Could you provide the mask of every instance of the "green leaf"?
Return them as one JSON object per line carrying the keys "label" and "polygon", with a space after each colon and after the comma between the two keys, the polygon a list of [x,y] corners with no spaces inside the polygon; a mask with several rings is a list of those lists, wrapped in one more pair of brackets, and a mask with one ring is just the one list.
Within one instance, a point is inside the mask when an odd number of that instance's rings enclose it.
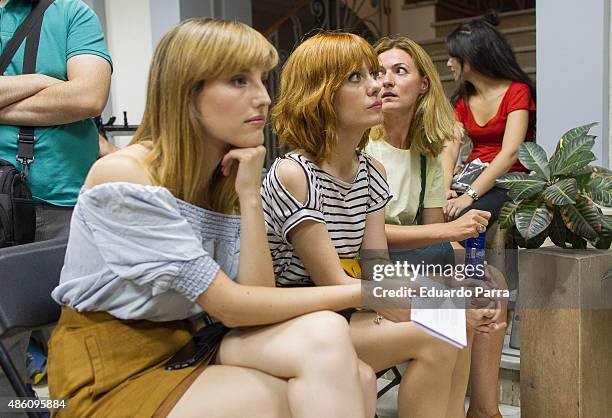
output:
{"label": "green leaf", "polygon": [[601,166],[591,165],[589,165],[578,171],[574,173],[574,177],[579,175],[595,173],[607,173],[612,174],[612,170],[609,169]]}
{"label": "green leaf", "polygon": [[559,181],[546,188],[543,193],[543,197],[550,203],[554,205],[561,205],[574,204],[577,192],[577,184],[576,180],[572,178],[568,178]]}
{"label": "green leaf", "polygon": [[519,202],[523,200],[533,196],[541,192],[547,186],[546,182],[539,180],[531,180],[516,185],[510,189],[509,194],[510,198],[516,202]]}
{"label": "green leaf", "polygon": [[598,122],[592,123],[577,127],[569,130],[563,134],[557,146],[555,153],[557,153],[563,148],[567,145],[567,143],[576,138],[583,136],[588,133],[589,130],[594,126],[598,125]]}
{"label": "green leaf", "polygon": [[546,230],[541,233],[537,235],[537,236],[527,240],[525,240],[524,247],[524,248],[531,249],[538,248],[543,244],[546,239],[548,235],[548,231]]}
{"label": "green leaf", "polygon": [[544,202],[535,201],[525,205],[520,205],[515,216],[516,222],[516,226],[522,237],[528,240],[535,237],[544,231],[548,227],[552,220],[552,215]]}
{"label": "green leaf", "polygon": [[605,173],[612,174],[612,171],[604,167],[591,165],[588,165],[582,169],[578,170],[574,173],[571,174],[571,177],[575,178],[577,182],[579,191],[584,191],[587,187],[593,173]]}
{"label": "green leaf", "polygon": [[510,233],[516,243],[519,247],[524,248],[526,247],[526,241],[521,235],[519,231],[518,231],[516,227],[512,228]]}
{"label": "green leaf", "polygon": [[592,148],[595,142],[595,136],[585,134],[585,135],[574,138],[566,142],[564,146],[554,153],[550,161],[550,166],[553,172],[554,173],[564,166],[571,157],[573,155],[579,152],[591,151]]}
{"label": "green leaf", "polygon": [[573,249],[586,249],[587,247],[587,243],[585,239],[568,231],[568,239],[567,241],[571,244]]}
{"label": "green leaf", "polygon": [[584,168],[588,164],[596,159],[595,155],[590,151],[579,151],[572,154],[562,161],[560,160],[556,165],[552,175],[556,176],[565,175],[574,173]]}
{"label": "green leaf", "polygon": [[573,234],[590,239],[595,239],[602,228],[601,217],[596,207],[592,201],[586,197],[579,195],[575,205],[566,205],[561,207],[561,213],[564,221],[569,230],[573,232]]}
{"label": "green leaf", "polygon": [[500,210],[499,214],[499,218],[498,218],[501,229],[512,227],[515,223],[515,217],[516,211],[518,207],[518,203],[511,200],[507,200],[504,204]]}
{"label": "green leaf", "polygon": [[533,142],[524,142],[519,146],[518,156],[519,160],[523,166],[530,170],[534,171],[539,175],[547,180],[550,179],[551,171],[548,162],[548,158],[543,148]]}
{"label": "green leaf", "polygon": [[585,190],[589,197],[598,204],[609,207],[612,206],[612,174],[600,172],[593,172],[589,181],[585,188]]}
{"label": "green leaf", "polygon": [[555,207],[553,211],[553,219],[548,229],[551,240],[554,244],[562,248],[566,248],[567,232],[567,228],[563,221],[559,208]]}
{"label": "green leaf", "polygon": [[524,199],[542,191],[546,187],[547,183],[546,181],[538,176],[530,176],[525,173],[512,172],[514,173],[508,173],[499,178],[496,184],[501,188],[510,188],[509,197],[516,202]]}
{"label": "green leaf", "polygon": [[511,172],[503,175],[499,177],[496,181],[496,186],[504,188],[509,189],[517,183],[525,181],[531,178],[529,176],[527,173],[517,172]]}
{"label": "green leaf", "polygon": [[602,235],[606,237],[612,238],[612,217],[608,216],[603,216],[602,214],[601,218],[602,226]]}

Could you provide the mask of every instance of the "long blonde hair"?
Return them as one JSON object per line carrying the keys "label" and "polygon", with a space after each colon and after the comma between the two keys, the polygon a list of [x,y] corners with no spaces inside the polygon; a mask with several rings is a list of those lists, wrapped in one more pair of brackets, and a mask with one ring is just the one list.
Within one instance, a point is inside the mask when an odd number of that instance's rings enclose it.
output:
{"label": "long blonde hair", "polygon": [[[341,32],[322,32],[301,43],[287,60],[282,69],[279,98],[272,111],[273,129],[283,143],[290,147],[304,149],[316,162],[328,159],[338,140],[336,121],[337,117],[334,107],[334,99],[337,92],[352,72],[361,70],[364,60],[371,69],[378,69],[378,60],[371,45],[364,39],[354,34]],[[362,149],[368,140],[369,130],[367,130],[357,148]]]}
{"label": "long blonde hair", "polygon": [[208,184],[203,179],[206,142],[196,104],[197,96],[206,81],[227,74],[255,67],[268,71],[278,63],[278,55],[273,46],[258,32],[243,23],[199,18],[182,21],[163,36],[155,51],[149,73],[146,105],[142,121],[131,143],[140,143],[150,149],[146,162],[153,183],[168,188],[175,197],[199,206],[207,205],[213,210],[225,213],[235,213],[238,209],[238,200],[234,187],[235,175],[224,177],[218,168]]}
{"label": "long blonde hair", "polygon": [[[403,50],[410,55],[421,76],[427,76],[429,80],[429,89],[417,99],[416,107],[408,134],[412,146],[421,154],[435,157],[441,153],[447,140],[454,141],[458,135],[458,125],[454,117],[454,113],[449,101],[445,96],[439,76],[431,59],[425,50],[415,42],[405,37],[400,36],[396,37],[385,37],[379,40],[374,47],[377,55],[395,48]],[[388,135],[382,124],[372,128],[371,138],[375,140],[387,139]]]}

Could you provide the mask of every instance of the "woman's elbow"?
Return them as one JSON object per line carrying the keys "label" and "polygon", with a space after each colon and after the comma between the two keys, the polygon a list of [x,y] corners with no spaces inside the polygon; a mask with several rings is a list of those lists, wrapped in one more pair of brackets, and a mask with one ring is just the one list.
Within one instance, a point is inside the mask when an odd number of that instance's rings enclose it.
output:
{"label": "woman's elbow", "polygon": [[211,308],[209,305],[206,309],[206,312],[211,316],[222,323],[224,325],[229,328],[234,328],[239,327],[244,325],[240,319],[240,317],[236,312],[232,312],[233,308],[227,309],[219,309]]}
{"label": "woman's elbow", "polygon": [[250,325],[245,323],[241,321],[239,317],[231,315],[222,315],[221,317],[217,317],[218,320],[224,325],[228,328],[238,328],[238,327]]}
{"label": "woman's elbow", "polygon": [[240,304],[234,303],[223,303],[219,301],[218,303],[211,303],[209,302],[204,304],[200,303],[200,305],[209,315],[223,323],[226,327],[231,328],[251,325],[253,324],[247,323],[251,316],[244,314],[244,310],[240,308]]}
{"label": "woman's elbow", "polygon": [[518,159],[518,150],[507,150],[503,149],[499,152],[498,156],[511,167]]}

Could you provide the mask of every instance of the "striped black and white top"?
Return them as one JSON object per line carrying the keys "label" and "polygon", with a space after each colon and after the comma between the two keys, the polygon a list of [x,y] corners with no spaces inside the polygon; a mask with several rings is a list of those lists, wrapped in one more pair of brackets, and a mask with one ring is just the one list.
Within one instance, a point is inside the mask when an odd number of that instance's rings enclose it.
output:
{"label": "striped black and white top", "polygon": [[[358,256],[364,234],[367,214],[383,208],[391,197],[389,187],[381,173],[376,169],[368,155],[359,153],[358,169],[354,180],[350,183],[341,180],[326,172],[302,155],[297,153],[285,155],[275,161],[263,182],[261,189],[268,240],[270,246],[277,286],[310,286],[314,285],[292,245],[287,238],[288,233],[293,227],[306,220],[324,223],[340,258],[354,258]],[[278,164],[283,158],[290,159],[298,163],[304,171],[308,184],[307,201],[303,204],[290,194],[279,180],[276,172]]]}

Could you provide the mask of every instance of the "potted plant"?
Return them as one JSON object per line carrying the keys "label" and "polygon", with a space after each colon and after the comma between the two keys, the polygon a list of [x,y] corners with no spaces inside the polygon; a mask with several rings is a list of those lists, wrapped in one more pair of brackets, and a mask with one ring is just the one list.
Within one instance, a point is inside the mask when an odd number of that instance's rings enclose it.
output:
{"label": "potted plant", "polygon": [[[609,327],[612,322],[612,296],[609,277],[612,270],[612,251],[608,250],[612,236],[612,219],[603,215],[600,206],[612,207],[612,171],[589,164],[596,159],[591,150],[596,138],[588,133],[595,124],[588,124],[570,130],[563,135],[550,160],[542,148],[534,143],[523,143],[519,150],[519,160],[531,173],[508,173],[498,180],[499,185],[509,189],[509,199],[501,209],[499,220],[501,228],[508,228],[519,245],[530,249],[521,251],[519,257],[520,321],[521,346],[520,377],[521,414],[526,417],[567,416],[582,418],[605,416],[609,413],[612,384],[609,367],[602,367],[612,349],[612,334]],[[548,236],[560,248],[550,247],[539,248]],[[600,250],[585,249],[589,243]]]}
{"label": "potted plant", "polygon": [[512,234],[519,246],[527,248],[539,248],[548,236],[556,246],[564,248],[584,249],[589,241],[595,248],[606,249],[610,247],[612,235],[612,219],[603,215],[598,206],[612,206],[612,171],[602,167],[590,165],[596,158],[591,150],[597,137],[587,134],[596,123],[592,123],[569,130],[562,136],[555,151],[549,160],[544,150],[537,143],[529,142],[521,144],[518,154],[519,161],[532,173],[511,172],[501,177],[496,183],[501,187],[509,189],[508,195],[510,199],[504,204],[500,212],[499,221],[501,228],[512,228]]}

